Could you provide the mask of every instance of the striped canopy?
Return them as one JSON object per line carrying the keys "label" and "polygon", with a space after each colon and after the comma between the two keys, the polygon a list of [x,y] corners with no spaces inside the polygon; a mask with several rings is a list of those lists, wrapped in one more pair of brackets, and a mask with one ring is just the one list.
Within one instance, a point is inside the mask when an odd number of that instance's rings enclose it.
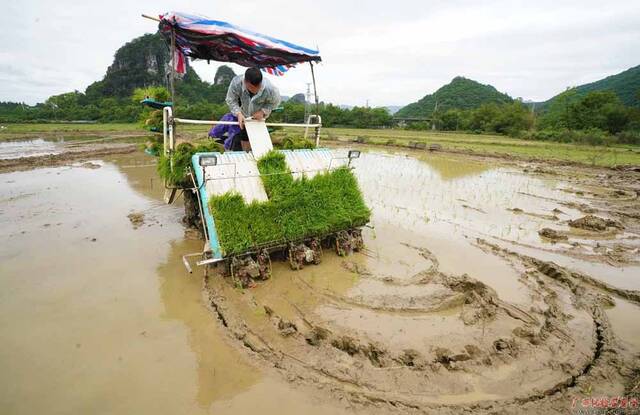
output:
{"label": "striped canopy", "polygon": [[159,29],[167,41],[171,43],[171,30],[175,29],[177,49],[185,56],[195,59],[211,60],[235,63],[247,67],[258,67],[274,75],[281,75],[297,63],[322,61],[318,51],[306,48],[281,40],[240,28],[229,23],[210,19],[204,17],[175,12],[160,16]]}

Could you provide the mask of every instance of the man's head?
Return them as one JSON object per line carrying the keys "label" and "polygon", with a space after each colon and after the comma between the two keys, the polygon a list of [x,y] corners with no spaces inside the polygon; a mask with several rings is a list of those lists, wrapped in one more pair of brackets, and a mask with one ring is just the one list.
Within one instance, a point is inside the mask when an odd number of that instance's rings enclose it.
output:
{"label": "man's head", "polygon": [[262,74],[260,70],[255,67],[251,67],[253,68],[248,68],[245,72],[244,79],[244,83],[247,90],[253,94],[256,94],[259,90],[261,85],[262,79]]}

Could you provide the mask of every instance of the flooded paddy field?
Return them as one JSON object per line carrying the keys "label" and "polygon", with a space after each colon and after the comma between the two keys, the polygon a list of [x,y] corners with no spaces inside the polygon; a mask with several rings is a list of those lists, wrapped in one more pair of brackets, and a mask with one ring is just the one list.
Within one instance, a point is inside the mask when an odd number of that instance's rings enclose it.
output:
{"label": "flooded paddy field", "polygon": [[364,229],[366,250],[344,258],[326,249],[321,263],[293,272],[287,262],[274,262],[272,279],[241,291],[213,269],[203,281],[198,268],[191,276],[182,268],[181,255],[201,250],[202,242],[185,236],[180,203],[168,206],[162,202],[162,184],[155,174],[154,159],[132,149],[126,154],[84,155],[46,165],[6,167],[0,175],[0,277],[1,377],[0,407],[7,413],[324,413],[567,413],[574,398],[638,395],[640,339],[640,173],[633,170],[592,169],[419,152],[393,153],[364,148],[354,170],[372,213],[371,226]]}

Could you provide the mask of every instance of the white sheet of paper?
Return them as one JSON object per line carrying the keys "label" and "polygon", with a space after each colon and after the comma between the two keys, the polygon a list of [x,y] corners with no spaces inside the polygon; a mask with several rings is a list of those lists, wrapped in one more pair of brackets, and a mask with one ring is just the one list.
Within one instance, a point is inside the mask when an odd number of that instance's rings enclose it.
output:
{"label": "white sheet of paper", "polygon": [[268,152],[273,149],[273,147],[270,136],[264,121],[252,120],[246,120],[245,126],[253,154],[255,159],[258,159]]}

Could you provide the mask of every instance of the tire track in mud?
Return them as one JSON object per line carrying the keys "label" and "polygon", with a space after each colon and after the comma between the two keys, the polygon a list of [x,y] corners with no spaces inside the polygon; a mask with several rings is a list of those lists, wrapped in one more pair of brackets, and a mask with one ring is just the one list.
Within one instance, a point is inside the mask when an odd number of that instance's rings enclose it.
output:
{"label": "tire track in mud", "polygon": [[[331,372],[323,368],[318,368],[313,365],[287,353],[278,351],[263,339],[258,338],[264,347],[257,346],[249,337],[256,335],[250,329],[245,332],[233,330],[236,338],[241,341],[244,346],[264,359],[271,362],[273,366],[286,372],[287,368],[283,361],[286,357],[308,370],[325,377],[339,384],[339,389],[334,385],[333,393],[345,394],[356,403],[383,403],[399,409],[403,408],[407,409],[466,410],[486,410],[490,411],[499,408],[506,409],[511,405],[520,405],[546,399],[576,386],[580,378],[588,375],[593,367],[597,364],[605,344],[602,324],[598,324],[596,330],[598,339],[592,360],[583,367],[578,375],[572,376],[539,394],[531,395],[524,398],[515,398],[511,400],[488,402],[481,402],[469,405],[449,405],[427,404],[419,400],[413,399],[408,395],[392,393],[378,389],[371,385],[358,382]],[[228,316],[220,305],[224,298],[211,296],[210,303],[225,326],[228,327]],[[298,375],[288,380],[310,381],[314,383],[318,379],[308,379],[304,376]],[[392,367],[390,368],[378,368],[382,370],[392,370],[404,367]]]}
{"label": "tire track in mud", "polygon": [[[322,376],[329,384],[335,383],[330,387],[332,392],[347,397],[353,402],[367,405],[383,403],[397,409],[414,410],[437,409],[441,411],[478,410],[490,412],[497,409],[517,412],[523,405],[543,403],[551,408],[559,408],[569,402],[560,398],[592,380],[592,372],[596,369],[606,374],[608,368],[620,373],[620,363],[614,337],[606,315],[601,307],[602,298],[597,293],[587,292],[584,287],[569,283],[567,279],[551,277],[536,267],[538,279],[550,278],[569,289],[575,297],[582,296],[577,301],[580,309],[587,309],[593,323],[591,356],[579,369],[575,368],[569,376],[542,391],[524,396],[455,405],[431,403],[423,395],[410,393],[406,391],[398,393],[381,389],[372,384],[353,379],[294,356],[253,332],[238,315],[234,315],[224,304],[228,301],[224,294],[217,293],[214,286],[207,283],[208,301],[222,322],[244,346],[256,353],[263,359],[285,372],[290,380],[308,384],[323,382],[316,377]],[[407,365],[372,368],[383,372],[407,369],[420,372],[427,380],[433,365],[439,364],[447,369],[447,356],[420,367],[412,367],[397,356],[393,360]],[[565,341],[574,341],[572,337],[554,325],[553,317],[546,319],[538,335],[543,338],[552,335]],[[529,314],[517,308],[512,310],[512,305],[503,302],[497,306],[512,317],[529,324],[534,324]],[[342,348],[351,357],[366,353],[366,347],[372,347],[372,342],[367,346],[365,341],[355,345],[347,345]],[[304,322],[313,329],[321,327],[296,307]],[[334,334],[331,346],[342,349],[333,344],[340,335]],[[256,346],[250,338],[258,339],[262,346]],[[555,294],[552,288],[545,287],[551,297]],[[376,357],[367,356],[373,365]],[[610,380],[617,374],[611,373],[606,377]],[[314,290],[305,282],[304,286],[309,290]],[[294,365],[300,365],[305,370],[296,369]],[[337,301],[345,301],[340,295]],[[355,305],[346,300],[346,305]],[[315,290],[315,294],[326,295]],[[276,314],[273,318],[280,319]]]}
{"label": "tire track in mud", "polygon": [[[319,291],[301,278],[296,277],[296,281],[302,287],[306,289],[310,294],[321,295],[334,304],[339,307],[345,305],[373,311],[387,313],[395,315],[405,315],[412,316],[424,314],[430,314],[463,305],[464,299],[464,295],[460,294],[452,297],[437,304],[432,307],[407,307],[399,306],[395,307],[380,305],[372,305],[368,304],[363,301],[359,301],[334,293],[327,289],[323,289]],[[410,284],[402,284],[402,286],[406,286]]]}
{"label": "tire track in mud", "polygon": [[[638,291],[620,289],[555,264],[485,246],[486,252],[500,256],[507,261],[520,264],[518,272],[532,299],[531,308],[519,307],[495,296],[481,297],[473,290],[462,289],[457,298],[463,299],[460,313],[491,312],[468,320],[469,334],[481,325],[483,338],[486,323],[488,348],[483,348],[481,358],[471,356],[473,349],[463,356],[450,350],[429,350],[428,354],[379,345],[368,337],[366,330],[338,323],[346,321],[315,314],[315,304],[309,309],[290,301],[295,317],[274,306],[266,320],[243,320],[242,303],[238,304],[236,292],[224,287],[225,281],[211,280],[207,287],[210,302],[230,305],[219,309],[235,337],[261,361],[278,368],[291,382],[329,391],[337,397],[343,397],[372,411],[382,407],[400,412],[477,413],[565,412],[569,409],[571,396],[585,397],[585,391],[614,394],[634,389],[638,378],[638,356],[631,358],[619,344],[605,310],[613,301],[609,295],[639,303]],[[378,317],[396,316],[411,318],[421,314],[427,319],[435,308],[423,307],[428,301],[415,307],[415,314],[389,299],[389,294],[410,291],[380,289],[379,282],[394,287],[409,287],[432,283],[438,279],[438,265],[435,257],[430,269],[405,278],[396,278],[392,275],[384,276],[356,266],[351,269],[363,281],[370,281],[384,297],[344,295],[337,286],[335,291],[316,287],[299,274],[292,280],[305,296],[339,308],[333,316],[349,311],[357,315],[366,311]],[[438,385],[450,373],[452,377],[482,375],[486,373],[489,382],[494,370],[531,371],[532,380],[528,375],[517,377],[507,376],[517,387],[508,387],[502,397],[473,397],[465,402],[449,403],[438,395],[445,388]],[[517,320],[519,325],[507,336],[492,329],[492,323],[501,319]],[[461,390],[455,383],[451,388],[451,396],[464,395],[464,383]],[[539,372],[553,374],[535,383]],[[569,207],[579,210],[596,208],[582,205]],[[286,336],[281,328],[292,329]],[[548,200],[561,204],[560,198]],[[568,358],[574,351],[578,358]],[[367,294],[365,289],[355,291]],[[386,383],[385,378],[396,382]]]}
{"label": "tire track in mud", "polygon": [[628,289],[619,288],[607,283],[582,273],[567,269],[549,261],[543,261],[533,257],[515,252],[491,243],[479,237],[475,245],[484,250],[503,257],[504,258],[516,258],[535,267],[541,272],[549,277],[560,281],[573,290],[578,288],[580,282],[589,286],[596,288],[624,299],[636,304],[640,306],[640,291]]}

